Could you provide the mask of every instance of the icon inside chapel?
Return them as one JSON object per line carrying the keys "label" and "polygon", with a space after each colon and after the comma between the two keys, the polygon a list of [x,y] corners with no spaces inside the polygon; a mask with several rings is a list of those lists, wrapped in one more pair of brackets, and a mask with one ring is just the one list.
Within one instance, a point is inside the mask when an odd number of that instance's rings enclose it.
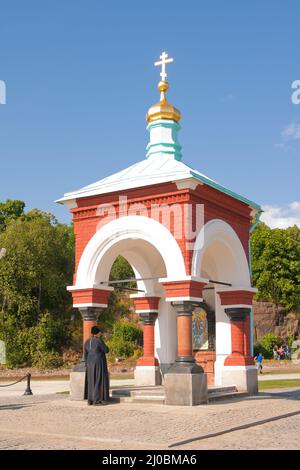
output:
{"label": "icon inside chapel", "polygon": [[208,350],[208,324],[206,311],[204,309],[199,307],[194,310],[192,316],[192,320],[193,342],[193,350]]}

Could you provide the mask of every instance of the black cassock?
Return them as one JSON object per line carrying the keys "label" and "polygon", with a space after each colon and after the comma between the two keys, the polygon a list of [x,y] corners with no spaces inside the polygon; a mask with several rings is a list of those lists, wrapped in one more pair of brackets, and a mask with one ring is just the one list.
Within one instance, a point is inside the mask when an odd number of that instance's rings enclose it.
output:
{"label": "black cassock", "polygon": [[109,401],[109,378],[106,358],[105,354],[109,352],[108,348],[105,344],[102,339],[96,337],[92,337],[85,342],[84,347],[84,359],[86,363],[86,378],[85,397],[90,401],[96,402],[101,401]]}

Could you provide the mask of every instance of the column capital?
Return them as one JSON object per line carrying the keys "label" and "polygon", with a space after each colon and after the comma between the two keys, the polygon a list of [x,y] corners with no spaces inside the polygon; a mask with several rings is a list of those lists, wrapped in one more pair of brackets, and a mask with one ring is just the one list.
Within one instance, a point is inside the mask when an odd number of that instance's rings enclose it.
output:
{"label": "column capital", "polygon": [[225,312],[228,317],[229,317],[230,321],[245,321],[246,319],[250,314],[251,309],[250,308],[240,307],[233,307],[229,308],[225,308]]}
{"label": "column capital", "polygon": [[179,316],[191,316],[193,311],[195,308],[200,306],[201,302],[192,301],[178,300],[176,301],[172,301],[171,304],[175,310],[178,317]]}
{"label": "column capital", "polygon": [[98,318],[102,310],[104,310],[104,307],[88,307],[84,306],[82,307],[78,307],[78,309],[82,317],[83,321],[97,321]]}
{"label": "column capital", "polygon": [[142,320],[144,325],[150,325],[154,324],[157,318],[158,314],[157,312],[150,311],[148,312],[143,312],[139,313],[139,316],[141,320]]}

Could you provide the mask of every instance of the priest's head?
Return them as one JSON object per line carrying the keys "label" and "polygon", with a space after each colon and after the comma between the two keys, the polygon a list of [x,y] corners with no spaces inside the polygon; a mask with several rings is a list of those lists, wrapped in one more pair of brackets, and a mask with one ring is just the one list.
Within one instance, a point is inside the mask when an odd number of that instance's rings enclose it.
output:
{"label": "priest's head", "polygon": [[94,336],[99,336],[101,332],[100,333],[100,329],[96,326],[93,326],[91,329],[91,334]]}

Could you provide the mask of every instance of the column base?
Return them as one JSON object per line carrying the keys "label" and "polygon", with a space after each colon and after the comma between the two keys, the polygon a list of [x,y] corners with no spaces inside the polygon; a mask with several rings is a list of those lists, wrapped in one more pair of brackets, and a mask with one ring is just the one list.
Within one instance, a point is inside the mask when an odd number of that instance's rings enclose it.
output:
{"label": "column base", "polygon": [[257,369],[255,365],[245,366],[228,366],[224,365],[222,371],[222,386],[235,385],[239,391],[245,391],[252,395],[258,393],[258,384]]}
{"label": "column base", "polygon": [[71,373],[70,374],[70,399],[76,401],[83,401],[85,398],[86,371],[85,363],[83,362],[79,362],[81,363],[75,365]]}
{"label": "column base", "polygon": [[[192,373],[192,368],[187,367],[184,371],[182,369],[186,367],[181,365],[177,368],[181,371],[177,372],[173,369],[170,373],[170,371],[164,376],[165,398],[165,404],[168,405],[194,406],[195,405],[205,404],[208,402],[207,377],[205,373],[201,372]],[[199,367],[194,364],[194,367]]]}
{"label": "column base", "polygon": [[134,374],[134,378],[135,386],[154,386],[161,385],[162,381],[161,373],[160,371],[160,367],[156,365],[149,366],[137,365]]}
{"label": "column base", "polygon": [[184,360],[186,358],[177,357],[175,361],[172,365],[167,372],[167,374],[203,374],[204,370],[202,366],[201,366],[195,362],[193,357],[192,356],[190,361]]}

